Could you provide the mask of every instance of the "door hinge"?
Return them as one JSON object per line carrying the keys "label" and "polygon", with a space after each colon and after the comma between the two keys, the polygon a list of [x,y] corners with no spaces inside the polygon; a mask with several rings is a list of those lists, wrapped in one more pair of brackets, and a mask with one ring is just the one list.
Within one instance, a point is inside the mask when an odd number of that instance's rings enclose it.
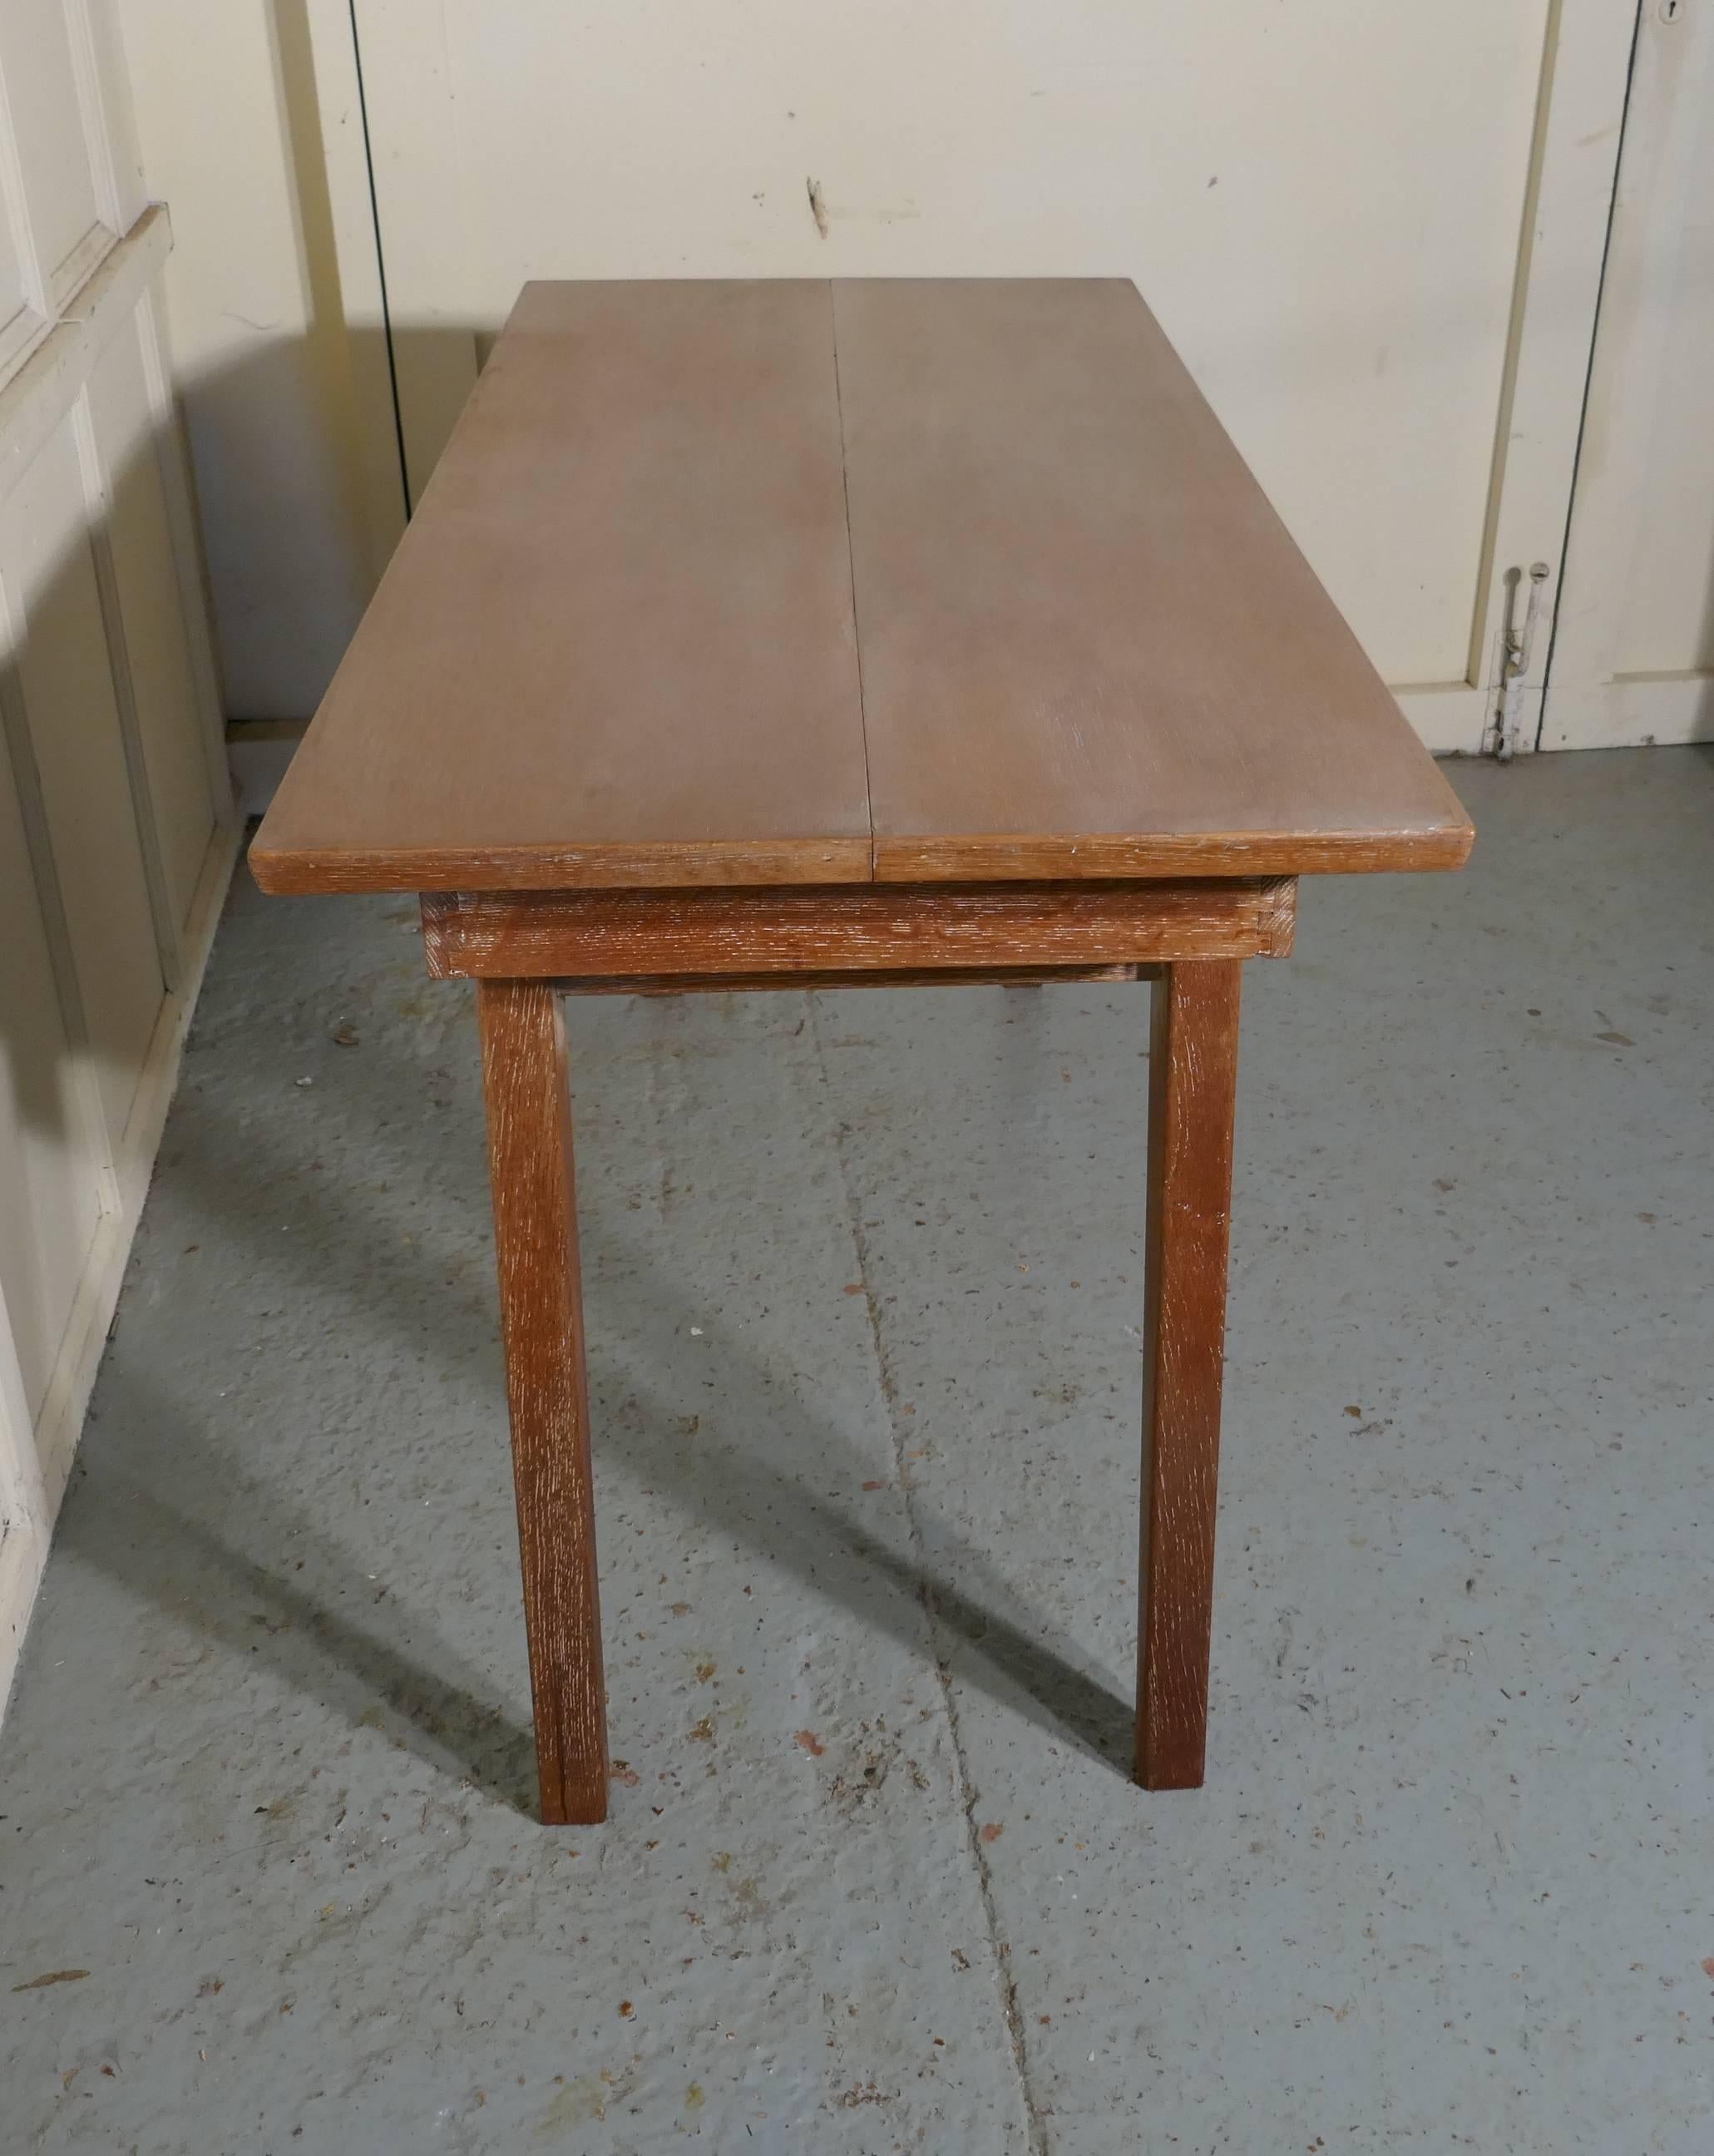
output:
{"label": "door hinge", "polygon": [[1507,616],[1502,636],[1500,694],[1484,751],[1501,762],[1511,762],[1521,744],[1523,711],[1522,684],[1531,665],[1535,639],[1551,569],[1547,561],[1536,561],[1527,572],[1528,588],[1521,623],[1516,615],[1526,572],[1514,571],[1507,576]]}

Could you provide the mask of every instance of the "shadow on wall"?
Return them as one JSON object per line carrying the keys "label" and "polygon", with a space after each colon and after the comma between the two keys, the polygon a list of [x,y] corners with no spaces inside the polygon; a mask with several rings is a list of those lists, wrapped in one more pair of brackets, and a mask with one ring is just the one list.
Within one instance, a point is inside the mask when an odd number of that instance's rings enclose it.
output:
{"label": "shadow on wall", "polygon": [[[477,334],[467,325],[423,325],[386,334],[373,294],[351,305],[342,287],[328,175],[329,141],[317,85],[307,0],[269,0],[260,28],[222,23],[218,64],[239,77],[228,88],[261,131],[278,131],[244,164],[247,214],[235,218],[226,207],[233,177],[219,166],[233,151],[230,131],[181,131],[158,143],[159,185],[174,213],[177,247],[168,267],[182,411],[195,469],[213,609],[221,639],[228,721],[304,722],[319,703],[404,524],[400,431],[377,417],[391,412],[395,372],[408,401],[404,438],[440,444],[477,377]],[[336,115],[331,126],[362,132],[356,111]],[[410,491],[419,496],[428,471],[413,471]],[[352,137],[338,136],[331,147],[348,152]]]}
{"label": "shadow on wall", "polygon": [[133,56],[150,186],[169,203],[176,243],[166,271],[180,402],[195,471],[213,613],[221,639],[228,719],[304,721],[315,709],[355,627],[398,528],[371,533],[372,508],[362,490],[365,449],[347,341],[305,0],[270,0],[259,11],[204,11],[203,48],[195,64],[206,97],[220,101],[204,125],[182,125],[187,27],[138,25]]}

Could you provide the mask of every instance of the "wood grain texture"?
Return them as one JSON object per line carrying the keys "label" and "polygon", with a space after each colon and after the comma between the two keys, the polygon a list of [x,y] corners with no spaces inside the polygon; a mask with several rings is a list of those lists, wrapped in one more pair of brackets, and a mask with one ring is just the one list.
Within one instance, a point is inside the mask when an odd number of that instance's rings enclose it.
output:
{"label": "wood grain texture", "polygon": [[1132,285],[1120,280],[843,281],[834,287],[836,336],[877,880],[1147,875],[1456,866],[1471,844],[1469,822]]}
{"label": "wood grain texture", "polygon": [[867,889],[424,894],[422,902],[425,955],[431,975],[521,978],[787,973],[1132,963],[1181,958],[1278,955],[1289,949],[1295,911],[1295,883],[1286,880]]}
{"label": "wood grain texture", "polygon": [[597,1823],[607,1816],[608,1773],[588,1419],[566,1045],[559,1002],[547,985],[536,982],[482,981],[478,993],[501,1314],[543,1823]]}
{"label": "wood grain texture", "polygon": [[1143,1479],[1136,1780],[1151,1790],[1199,1787],[1203,1779],[1241,971],[1238,962],[1213,961],[1169,966],[1155,983],[1150,1063],[1147,1224],[1145,1290]]}
{"label": "wood grain texture", "polygon": [[824,282],[533,284],[526,287],[250,853],[264,889],[292,891],[867,880],[870,839],[829,292]]}

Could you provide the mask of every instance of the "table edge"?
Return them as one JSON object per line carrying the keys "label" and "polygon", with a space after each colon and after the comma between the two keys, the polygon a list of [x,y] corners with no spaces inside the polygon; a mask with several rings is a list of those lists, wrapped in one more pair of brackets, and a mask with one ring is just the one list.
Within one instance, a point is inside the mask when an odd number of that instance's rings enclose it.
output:
{"label": "table edge", "polygon": [[257,885],[269,894],[687,888],[705,886],[844,886],[873,881],[871,840],[863,834],[838,838],[578,844],[537,844],[500,848],[424,848],[382,850],[252,845],[248,859]]}
{"label": "table edge", "polygon": [[1466,821],[1426,829],[1298,834],[1269,832],[1101,834],[1072,836],[1029,834],[876,834],[874,877],[877,882],[1152,878],[1169,876],[1214,878],[1455,870],[1467,861],[1475,839],[1474,825]]}
{"label": "table edge", "polygon": [[251,846],[248,859],[257,886],[269,895],[726,887],[840,886],[865,884],[1244,877],[1456,870],[1470,856],[1475,830],[1468,821],[1427,829],[1289,834],[1275,833],[911,835],[649,844],[532,845],[497,849],[357,850]]}

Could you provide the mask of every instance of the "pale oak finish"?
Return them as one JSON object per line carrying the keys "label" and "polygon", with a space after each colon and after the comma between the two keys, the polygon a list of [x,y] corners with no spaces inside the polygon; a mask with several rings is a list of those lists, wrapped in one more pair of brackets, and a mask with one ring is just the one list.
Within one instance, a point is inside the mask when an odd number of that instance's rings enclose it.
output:
{"label": "pale oak finish", "polygon": [[1127,281],[839,282],[834,302],[878,879],[1288,874],[1342,867],[1451,867],[1469,850],[1468,821],[1137,292]]}
{"label": "pale oak finish", "polygon": [[1273,880],[809,891],[425,894],[422,904],[425,954],[431,975],[518,978],[854,972],[872,968],[926,971],[938,968],[1090,966],[1189,957],[1279,956],[1289,952],[1295,916],[1296,881]]}
{"label": "pale oak finish", "polygon": [[414,890],[867,881],[870,836],[829,304],[824,284],[531,285],[520,300],[264,824],[250,859],[270,890]]}

